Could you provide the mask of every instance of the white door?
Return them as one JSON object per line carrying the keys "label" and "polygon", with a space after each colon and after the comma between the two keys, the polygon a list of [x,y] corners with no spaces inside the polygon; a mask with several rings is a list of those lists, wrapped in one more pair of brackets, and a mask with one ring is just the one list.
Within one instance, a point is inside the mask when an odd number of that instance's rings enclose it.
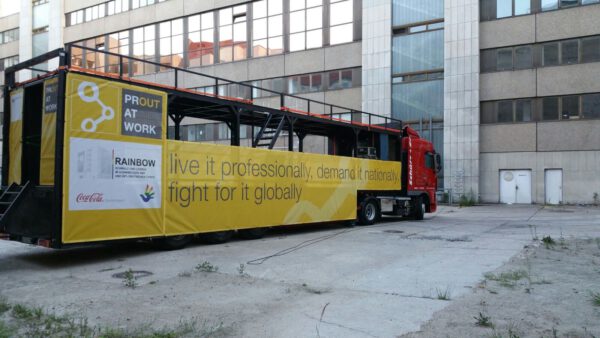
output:
{"label": "white door", "polygon": [[531,204],[532,200],[531,195],[531,170],[500,170],[500,202],[508,204]]}
{"label": "white door", "polygon": [[545,200],[546,204],[556,205],[562,203],[562,169],[549,169],[545,171]]}

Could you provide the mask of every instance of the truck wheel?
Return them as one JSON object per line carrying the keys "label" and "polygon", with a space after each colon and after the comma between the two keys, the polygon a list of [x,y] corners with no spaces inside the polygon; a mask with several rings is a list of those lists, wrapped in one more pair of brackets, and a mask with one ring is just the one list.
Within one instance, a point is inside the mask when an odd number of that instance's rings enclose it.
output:
{"label": "truck wheel", "polygon": [[214,232],[202,234],[201,233],[198,237],[201,241],[207,244],[219,244],[224,243],[230,240],[232,237],[234,233],[233,231],[217,231],[219,232]]}
{"label": "truck wheel", "polygon": [[178,250],[183,248],[192,241],[192,235],[180,235],[178,236],[173,236],[155,239],[153,242],[162,250]]}
{"label": "truck wheel", "polygon": [[240,238],[248,240],[260,239],[261,238],[268,232],[268,228],[264,227],[260,228],[257,228],[238,230],[238,235],[239,233]]}
{"label": "truck wheel", "polygon": [[426,209],[426,206],[421,195],[420,197],[415,198],[413,208],[414,206],[414,219],[417,220],[423,220]]}
{"label": "truck wheel", "polygon": [[371,225],[375,223],[379,219],[380,215],[379,205],[377,199],[373,198],[366,198],[361,204],[361,208],[359,212],[359,225]]}

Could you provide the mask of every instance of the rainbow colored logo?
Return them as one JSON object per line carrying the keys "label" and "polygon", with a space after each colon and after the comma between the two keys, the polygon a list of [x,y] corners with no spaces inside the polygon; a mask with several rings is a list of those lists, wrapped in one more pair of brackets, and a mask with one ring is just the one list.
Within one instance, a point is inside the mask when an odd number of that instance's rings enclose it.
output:
{"label": "rainbow colored logo", "polygon": [[143,202],[147,203],[154,198],[154,193],[153,188],[151,185],[147,185],[145,190],[144,194],[140,194],[140,196]]}

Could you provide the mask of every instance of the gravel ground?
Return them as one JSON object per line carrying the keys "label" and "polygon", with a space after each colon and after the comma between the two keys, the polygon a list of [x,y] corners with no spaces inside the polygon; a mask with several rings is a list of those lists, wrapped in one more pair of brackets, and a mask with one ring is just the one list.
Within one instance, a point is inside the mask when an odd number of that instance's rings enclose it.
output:
{"label": "gravel ground", "polygon": [[508,263],[495,271],[486,274],[482,282],[472,289],[472,293],[454,301],[446,308],[438,312],[417,332],[400,336],[405,338],[448,337],[505,337],[509,338],[526,337],[600,337],[600,238],[590,239],[553,239],[554,244],[538,241],[528,246]]}

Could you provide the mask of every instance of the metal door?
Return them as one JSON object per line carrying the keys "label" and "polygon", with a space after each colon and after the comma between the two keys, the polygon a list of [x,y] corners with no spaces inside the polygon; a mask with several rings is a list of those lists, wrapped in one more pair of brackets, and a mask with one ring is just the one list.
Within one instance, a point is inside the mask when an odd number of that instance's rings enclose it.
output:
{"label": "metal door", "polygon": [[500,202],[508,204],[531,204],[532,200],[531,195],[531,170],[500,170]]}
{"label": "metal door", "polygon": [[562,203],[562,169],[547,169],[545,172],[545,203],[555,205]]}

